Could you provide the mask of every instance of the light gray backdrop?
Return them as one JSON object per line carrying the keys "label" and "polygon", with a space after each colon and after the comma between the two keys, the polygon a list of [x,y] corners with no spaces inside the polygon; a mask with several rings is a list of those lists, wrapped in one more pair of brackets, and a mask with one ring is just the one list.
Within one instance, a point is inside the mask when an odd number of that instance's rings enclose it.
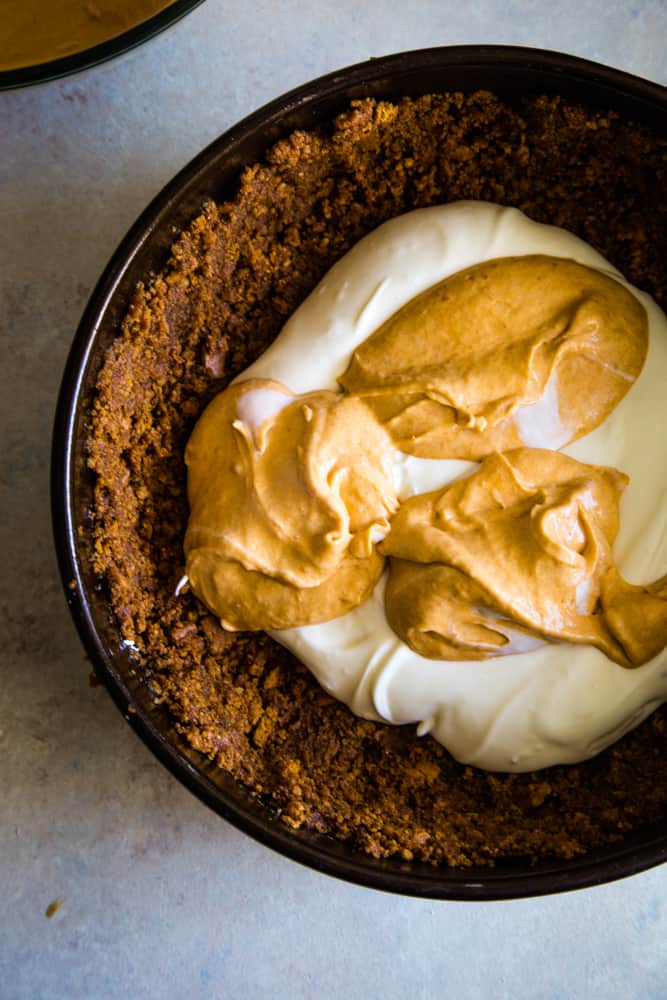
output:
{"label": "light gray backdrop", "polygon": [[[208,811],[166,773],[131,732],[103,689],[88,687],[88,668],[61,595],[51,543],[48,501],[48,468],[52,415],[63,363],[86,297],[117,243],[146,203],[181,166],[220,132],[265,101],[321,73],[376,55],[428,45],[479,42],[530,44],[580,54],[667,84],[667,0],[453,0],[392,4],[375,0],[209,1],[167,33],[123,59],[68,81],[0,95],[0,413],[1,454],[0,712],[0,1000],[113,1000],[171,997],[388,998],[664,998],[667,994],[667,866],[616,884],[559,897],[491,905],[419,902],[352,887],[301,868],[257,845]],[[63,903],[51,920],[43,912],[54,898]]]}

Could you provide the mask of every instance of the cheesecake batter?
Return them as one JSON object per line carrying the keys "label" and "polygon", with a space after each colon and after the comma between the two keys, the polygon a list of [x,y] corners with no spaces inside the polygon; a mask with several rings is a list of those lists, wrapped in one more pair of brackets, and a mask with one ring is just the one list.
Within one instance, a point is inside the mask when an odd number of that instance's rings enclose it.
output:
{"label": "cheesecake batter", "polygon": [[[522,770],[589,757],[643,718],[667,694],[666,671],[660,655],[636,671],[623,670],[597,649],[564,643],[477,664],[424,660],[396,638],[384,614],[382,580],[371,599],[341,618],[323,624],[273,632],[315,671],[323,686],[364,716],[392,722],[419,722],[421,732],[431,731],[458,759],[491,769]],[[481,203],[463,203],[413,212],[386,224],[355,247],[330,273],[288,323],[278,340],[242,377],[278,379],[299,393],[336,387],[338,377],[349,364],[356,347],[414,297],[450,275],[483,260],[536,254],[575,260],[613,278],[618,289],[622,280],[592,249],[566,232],[532,223],[519,212]],[[612,464],[631,476],[615,555],[621,571],[640,587],[667,570],[661,523],[661,497],[667,481],[662,450],[638,431],[646,419],[655,421],[662,405],[657,388],[667,373],[665,318],[648,298],[632,290],[634,301],[641,302],[649,318],[648,360],[639,384],[599,430],[572,446],[586,462]],[[396,464],[395,479],[399,499],[441,486],[466,469],[464,464],[401,456]],[[538,419],[518,421],[520,438],[533,447],[553,447],[553,399],[523,403]],[[642,363],[635,360],[633,368],[612,364],[611,380],[627,391]]]}

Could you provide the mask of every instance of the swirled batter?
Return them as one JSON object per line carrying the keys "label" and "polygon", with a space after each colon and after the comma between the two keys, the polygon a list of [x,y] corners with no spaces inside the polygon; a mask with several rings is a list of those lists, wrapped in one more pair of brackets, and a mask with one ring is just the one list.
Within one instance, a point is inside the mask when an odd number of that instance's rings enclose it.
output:
{"label": "swirled batter", "polygon": [[[655,661],[631,673],[616,666],[596,650],[563,645],[503,659],[492,684],[485,672],[487,664],[466,665],[472,681],[462,685],[456,663],[424,661],[406,648],[390,631],[382,607],[382,586],[378,586],[371,601],[335,621],[277,633],[314,671],[327,688],[361,714],[390,721],[420,721],[460,759],[497,769],[525,769],[591,755],[649,712],[657,697],[646,695],[647,671],[656,682]],[[536,253],[570,258],[609,272],[599,255],[567,233],[531,223],[517,211],[466,203],[416,212],[387,224],[363,241],[333,270],[287,325],[279,340],[246,375],[278,378],[300,392],[328,387],[349,362],[351,351],[394,312],[421,291],[471,263],[489,257]],[[635,702],[624,693],[621,707],[614,677],[597,693],[595,710],[582,720],[582,701],[573,690],[563,706],[552,695],[568,672],[575,653],[586,653],[585,663],[600,674],[610,667],[638,679],[631,687]],[[462,469],[461,464],[404,457],[397,464],[396,485],[401,498],[443,484]],[[555,408],[547,390],[539,402],[529,401],[516,423],[521,440],[533,446],[553,446]],[[665,322],[654,306],[643,297],[652,327]],[[412,267],[391,269],[409,249]],[[664,477],[664,460],[657,461],[648,478]],[[649,343],[649,362],[655,363],[654,328]],[[606,454],[585,455],[589,461],[610,461]],[[584,688],[590,681],[590,669],[579,671]],[[623,562],[623,513],[618,550]],[[665,363],[664,345],[658,344],[659,365]],[[648,504],[661,506],[654,487]],[[632,506],[636,514],[643,502],[636,499]],[[627,463],[611,460],[627,472]],[[607,425],[625,408],[622,403]],[[314,343],[312,329],[322,331]],[[309,355],[303,352],[310,337]]]}

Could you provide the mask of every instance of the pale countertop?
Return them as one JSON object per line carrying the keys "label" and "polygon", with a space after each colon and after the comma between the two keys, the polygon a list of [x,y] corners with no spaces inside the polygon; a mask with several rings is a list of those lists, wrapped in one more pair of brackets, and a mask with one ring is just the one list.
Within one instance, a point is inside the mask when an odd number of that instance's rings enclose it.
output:
{"label": "pale countertop", "polygon": [[[259,105],[314,76],[372,56],[430,45],[481,42],[537,45],[585,56],[667,84],[667,3],[663,0],[449,0],[393,5],[376,0],[285,0],[281,3],[210,0],[139,51],[75,78],[0,95],[0,424],[2,431],[0,486],[2,668],[0,674],[0,882],[3,916],[0,926],[0,1000],[142,1000],[146,998],[432,998],[663,998],[667,996],[667,866],[603,887],[550,898],[491,904],[448,904],[395,897],[345,884],[307,870],[258,845],[210,812],[168,774],[131,731],[102,687],[89,687],[89,668],[65,607],[52,549],[48,491],[51,422],[62,368],[80,313],[106,260],[139,212],[173,174],[214,137]],[[50,920],[44,911],[55,898],[63,904]]]}

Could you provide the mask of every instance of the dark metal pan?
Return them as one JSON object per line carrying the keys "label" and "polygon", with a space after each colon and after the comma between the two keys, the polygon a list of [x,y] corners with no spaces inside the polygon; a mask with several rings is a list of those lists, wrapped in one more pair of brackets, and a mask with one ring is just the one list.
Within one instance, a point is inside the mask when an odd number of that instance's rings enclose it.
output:
{"label": "dark metal pan", "polygon": [[116,623],[90,566],[90,537],[77,529],[86,524],[93,488],[83,452],[84,431],[95,382],[106,350],[116,335],[136,282],[163,264],[175,231],[189,223],[206,197],[219,199],[229,195],[242,167],[260,158],[269,145],[296,128],[308,128],[330,119],[353,98],[367,95],[396,98],[436,91],[489,89],[508,99],[537,93],[558,94],[647,123],[667,135],[667,89],[626,74],[569,56],[525,48],[494,46],[467,46],[424,50],[380,58],[322,77],[275,100],[236,125],[196,157],[151,203],[119,246],[93,293],[78,328],[65,371],[55,421],[52,466],[52,502],[55,539],[68,605],[95,669],[135,731],[174,775],[220,815],[265,844],[310,867],[356,883],[403,894],[446,899],[490,900],[552,893],[610,881],[667,861],[667,820],[632,834],[618,844],[569,861],[543,862],[534,866],[522,860],[499,864],[495,869],[454,869],[394,860],[375,860],[325,836],[289,829],[231,776],[191,749],[177,732],[165,710],[155,705],[135,674]]}

